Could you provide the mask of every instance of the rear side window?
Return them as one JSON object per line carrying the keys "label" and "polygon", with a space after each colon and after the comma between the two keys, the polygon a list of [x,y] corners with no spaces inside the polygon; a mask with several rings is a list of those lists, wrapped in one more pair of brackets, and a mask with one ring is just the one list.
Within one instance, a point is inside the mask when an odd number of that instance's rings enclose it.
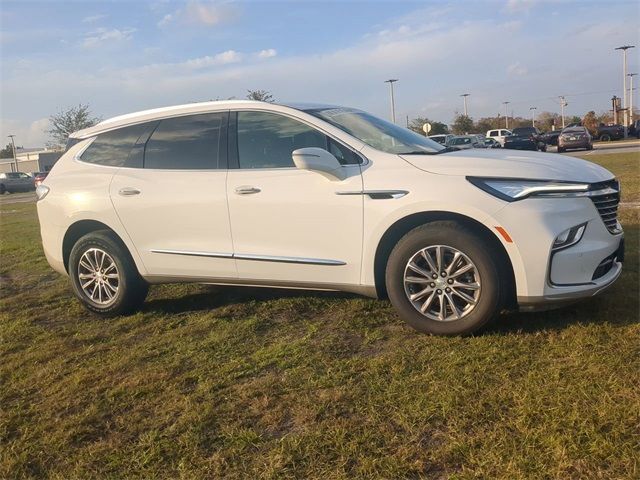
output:
{"label": "rear side window", "polygon": [[94,164],[119,167],[125,165],[130,151],[140,136],[146,129],[146,124],[139,124],[104,133],[99,135],[82,154],[81,159],[82,161]]}
{"label": "rear side window", "polygon": [[491,137],[495,137],[499,135],[497,134],[500,132],[496,131],[491,131],[490,134]]}
{"label": "rear side window", "polygon": [[227,112],[202,114],[171,118],[162,120],[147,142],[144,154],[144,168],[155,169],[219,169],[219,157],[221,134],[226,122]]}

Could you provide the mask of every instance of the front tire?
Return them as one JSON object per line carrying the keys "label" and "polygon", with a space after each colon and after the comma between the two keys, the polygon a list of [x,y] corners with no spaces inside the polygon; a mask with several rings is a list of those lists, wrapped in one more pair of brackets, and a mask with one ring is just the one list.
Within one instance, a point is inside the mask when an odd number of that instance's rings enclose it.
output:
{"label": "front tire", "polygon": [[388,260],[386,272],[386,284],[389,298],[401,317],[412,327],[420,332],[438,335],[463,335],[473,333],[482,327],[498,313],[505,288],[501,279],[496,261],[499,257],[490,243],[469,228],[455,222],[438,221],[419,226],[405,235],[394,248]]}
{"label": "front tire", "polygon": [[69,257],[68,270],[74,294],[89,311],[105,316],[114,316],[126,314],[133,312],[143,303],[148,291],[148,284],[140,277],[134,262],[126,248],[115,234],[107,230],[101,230],[90,233],[80,238],[73,247]]}

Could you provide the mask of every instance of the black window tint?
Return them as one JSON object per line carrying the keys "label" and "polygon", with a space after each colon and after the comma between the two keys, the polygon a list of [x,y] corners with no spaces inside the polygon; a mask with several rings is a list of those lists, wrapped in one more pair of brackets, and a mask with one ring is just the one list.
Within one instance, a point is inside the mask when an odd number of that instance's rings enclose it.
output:
{"label": "black window tint", "polygon": [[360,157],[351,150],[345,147],[332,139],[329,139],[329,152],[333,154],[342,165],[356,164],[360,164]]}
{"label": "black window tint", "polygon": [[221,132],[227,113],[220,113],[202,114],[171,118],[162,120],[147,142],[144,157],[144,168],[159,169],[218,169],[219,151]]}
{"label": "black window tint", "polygon": [[146,128],[146,124],[140,124],[100,134],[83,153],[81,157],[82,161],[101,165],[112,166],[123,166],[126,162],[132,147]]}
{"label": "black window tint", "polygon": [[237,137],[239,164],[239,168],[266,168],[293,167],[292,152],[297,149],[307,147],[314,147],[327,148],[327,140],[325,135],[314,129],[300,122],[281,115],[264,112],[238,112],[237,125]]}

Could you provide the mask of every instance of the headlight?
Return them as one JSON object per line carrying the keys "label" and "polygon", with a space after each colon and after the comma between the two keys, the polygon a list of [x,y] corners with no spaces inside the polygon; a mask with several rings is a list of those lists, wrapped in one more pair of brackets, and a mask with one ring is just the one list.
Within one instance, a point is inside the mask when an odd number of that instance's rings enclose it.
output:
{"label": "headlight", "polygon": [[571,182],[540,180],[505,179],[493,178],[467,177],[467,180],[479,188],[492,195],[509,202],[520,200],[531,196],[542,197],[569,197],[584,196],[589,188],[589,184]]}

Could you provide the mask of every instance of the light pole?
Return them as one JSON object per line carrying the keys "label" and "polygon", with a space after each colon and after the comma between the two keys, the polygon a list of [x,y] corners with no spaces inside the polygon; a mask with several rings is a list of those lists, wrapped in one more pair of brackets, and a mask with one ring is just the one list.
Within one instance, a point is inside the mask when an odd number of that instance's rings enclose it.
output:
{"label": "light pole", "polygon": [[530,109],[529,109],[532,113],[532,126],[535,127],[535,112],[537,108],[538,107],[530,107]]}
{"label": "light pole", "polygon": [[630,79],[629,92],[629,106],[630,118],[631,122],[629,123],[633,123],[634,119],[633,104],[633,77],[637,75],[637,73],[629,73],[628,75]]}
{"label": "light pole", "polygon": [[11,138],[12,145],[13,159],[14,159],[15,171],[18,172],[19,170],[18,166],[18,162],[16,152],[15,142],[14,139],[15,135],[12,134],[7,136],[10,138]]}
{"label": "light pole", "polygon": [[390,79],[383,82],[385,83],[389,83],[390,89],[391,112],[392,123],[396,122],[395,112],[394,91],[393,83],[397,82],[399,80],[397,79]]}
{"label": "light pole", "polygon": [[505,110],[505,128],[507,129],[509,128],[508,121],[508,110],[507,112],[508,104],[512,102],[506,101],[504,102],[502,102],[504,106]]}
{"label": "light pole", "polygon": [[566,101],[564,96],[560,96],[559,99],[560,99],[561,113],[562,125],[562,129],[566,128],[565,127],[565,116],[564,109],[568,104]]}
{"label": "light pole", "polygon": [[627,133],[628,123],[628,113],[626,80],[627,74],[627,50],[631,48],[636,48],[632,45],[624,45],[613,49],[616,50],[621,50],[623,53],[623,100],[624,134],[624,138],[627,138],[628,132]]}
{"label": "light pole", "polygon": [[464,116],[466,117],[468,116],[467,103],[467,97],[471,95],[468,93],[464,93],[466,94],[462,94],[459,96],[463,97],[464,107]]}

